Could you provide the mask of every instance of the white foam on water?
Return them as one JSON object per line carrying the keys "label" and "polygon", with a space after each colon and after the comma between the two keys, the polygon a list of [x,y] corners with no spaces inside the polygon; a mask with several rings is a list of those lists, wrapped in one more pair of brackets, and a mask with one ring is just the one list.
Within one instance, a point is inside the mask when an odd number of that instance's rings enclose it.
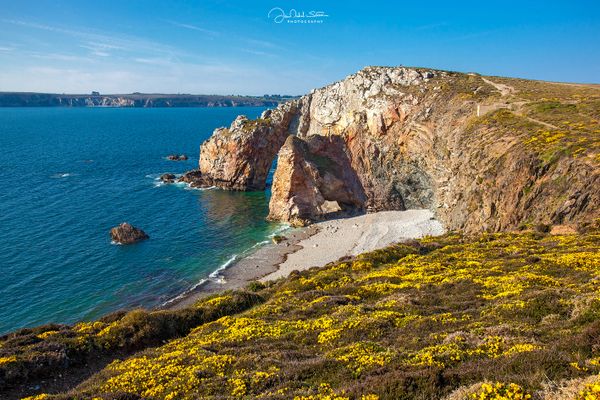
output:
{"label": "white foam on water", "polygon": [[236,261],[238,257],[238,255],[234,255],[209,275],[209,278],[215,279],[219,280],[224,281],[223,277],[219,275],[220,272],[225,269],[229,267],[232,263]]}
{"label": "white foam on water", "polygon": [[59,173],[52,175],[51,178],[57,179],[64,178],[76,175],[77,174],[71,173]]}
{"label": "white foam on water", "polygon": [[184,190],[197,190],[202,191],[215,189],[217,188],[216,186],[212,186],[204,188],[197,187],[193,187],[188,183],[182,182],[180,182],[185,184]]}
{"label": "white foam on water", "polygon": [[161,304],[161,306],[165,306],[185,297],[187,294],[191,292],[200,287],[209,281],[209,279],[202,279],[191,287],[178,295],[177,296],[170,299]]}
{"label": "white foam on water", "polygon": [[224,277],[220,276],[219,272],[225,269],[230,266],[233,262],[237,260],[238,255],[234,255],[210,274],[208,278],[204,278],[199,281],[195,284],[183,292],[176,296],[168,300],[161,305],[165,306],[185,297],[190,293],[202,286],[210,281],[215,283],[222,284],[226,283]]}

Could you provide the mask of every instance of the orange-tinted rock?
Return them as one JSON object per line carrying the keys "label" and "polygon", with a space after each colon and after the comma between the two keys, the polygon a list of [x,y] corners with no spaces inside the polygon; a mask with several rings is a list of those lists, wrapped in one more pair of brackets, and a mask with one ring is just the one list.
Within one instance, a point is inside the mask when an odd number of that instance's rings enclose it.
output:
{"label": "orange-tinted rock", "polygon": [[290,222],[294,225],[306,225],[312,221],[320,219],[333,212],[342,211],[362,211],[366,200],[366,196],[345,152],[345,145],[339,136],[324,137],[315,135],[303,140],[295,136],[289,136],[279,154],[277,169],[275,173],[271,199],[269,207],[270,211],[269,219]]}
{"label": "orange-tinted rock", "polygon": [[266,183],[266,179],[272,164],[273,160],[289,134],[288,130],[296,111],[296,103],[287,103],[274,110],[266,112],[258,120],[249,120],[244,116],[240,116],[233,122],[229,128],[217,128],[211,137],[201,145],[200,154],[199,169],[206,180],[212,182],[214,186],[226,189],[239,190],[264,190]]}

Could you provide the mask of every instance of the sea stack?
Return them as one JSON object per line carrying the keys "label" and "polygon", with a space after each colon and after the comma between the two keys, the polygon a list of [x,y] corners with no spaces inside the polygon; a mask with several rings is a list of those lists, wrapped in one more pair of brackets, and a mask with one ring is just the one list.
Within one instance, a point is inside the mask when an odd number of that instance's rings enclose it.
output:
{"label": "sea stack", "polygon": [[111,229],[110,234],[112,239],[115,243],[122,244],[132,244],[149,238],[149,236],[142,230],[133,226],[127,222],[123,222],[118,226]]}

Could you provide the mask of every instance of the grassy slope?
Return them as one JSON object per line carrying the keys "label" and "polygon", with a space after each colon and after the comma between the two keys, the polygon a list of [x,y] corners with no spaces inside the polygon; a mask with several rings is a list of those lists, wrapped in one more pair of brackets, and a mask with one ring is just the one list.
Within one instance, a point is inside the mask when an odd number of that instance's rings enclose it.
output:
{"label": "grassy slope", "polygon": [[[198,326],[189,335],[109,365],[70,394],[85,398],[115,398],[126,393],[152,398],[321,398],[365,398],[369,399],[440,398],[461,387],[455,398],[462,398],[473,392],[510,392],[515,399],[547,389],[547,385],[570,381],[565,386],[592,390],[591,376],[600,372],[600,231],[585,234],[553,236],[533,232],[514,234],[487,234],[469,239],[455,234],[392,247],[318,269],[294,274],[267,287],[251,287],[265,302],[238,314],[233,314]],[[78,324],[75,329],[81,341],[110,337],[121,324],[117,323]],[[198,307],[230,304],[235,293],[225,293],[202,301]],[[487,380],[502,383],[494,386],[480,385]],[[48,340],[58,333],[37,334]]]}
{"label": "grassy slope", "polygon": [[[517,105],[508,110],[501,110],[482,119],[483,125],[495,126],[501,129],[509,128],[526,136],[525,143],[542,154],[546,160],[559,155],[587,159],[596,165],[600,163],[600,85],[578,85],[504,78],[491,78],[494,82],[509,85],[516,90],[506,101]],[[539,122],[548,124],[542,126]]]}

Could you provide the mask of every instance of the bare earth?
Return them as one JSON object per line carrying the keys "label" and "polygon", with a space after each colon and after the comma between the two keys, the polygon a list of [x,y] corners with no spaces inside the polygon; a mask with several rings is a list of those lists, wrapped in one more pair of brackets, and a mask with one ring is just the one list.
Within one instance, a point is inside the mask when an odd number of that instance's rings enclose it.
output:
{"label": "bare earth", "polygon": [[241,259],[219,273],[217,277],[213,277],[189,292],[166,304],[164,308],[181,308],[192,304],[198,299],[209,294],[225,290],[241,288],[253,280],[267,281],[287,276],[292,270],[304,270],[336,261],[345,256],[354,256],[361,253],[385,247],[394,243],[430,235],[440,235],[444,233],[444,229],[440,222],[434,219],[432,211],[427,210],[409,210],[405,211],[386,211],[317,223],[305,229],[292,229],[284,233],[287,239],[278,244],[267,244],[248,256]]}

